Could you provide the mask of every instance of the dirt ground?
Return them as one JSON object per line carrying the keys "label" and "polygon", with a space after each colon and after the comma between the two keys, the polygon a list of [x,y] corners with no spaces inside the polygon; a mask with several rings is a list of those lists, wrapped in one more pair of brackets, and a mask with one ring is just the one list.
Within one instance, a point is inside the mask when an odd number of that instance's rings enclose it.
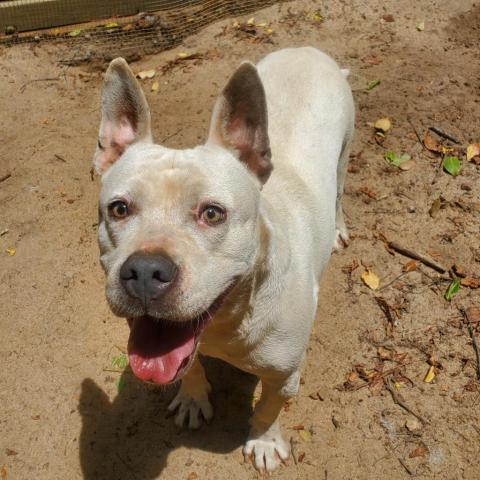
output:
{"label": "dirt ground", "polygon": [[[274,477],[330,480],[391,478],[480,479],[480,394],[475,353],[461,309],[480,307],[479,290],[462,286],[449,302],[443,297],[451,280],[420,263],[403,272],[409,258],[386,249],[384,240],[395,241],[475,279],[480,277],[479,196],[480,167],[465,161],[465,146],[479,141],[480,5],[467,1],[356,1],[292,1],[254,13],[255,23],[268,22],[269,34],[260,26],[256,35],[232,27],[233,21],[245,22],[249,17],[220,21],[184,41],[178,48],[142,59],[131,66],[137,71],[156,68],[156,78],[142,82],[152,109],[155,140],[172,147],[190,147],[205,139],[213,101],[240,60],[257,60],[269,52],[287,46],[313,45],[332,55],[342,66],[350,68],[357,110],[357,129],[346,186],[345,209],[353,240],[349,248],[333,257],[322,283],[318,316],[310,342],[300,393],[285,409],[281,417],[284,433],[294,446],[294,457]],[[96,242],[98,179],[91,180],[90,169],[98,129],[101,74],[97,64],[66,68],[58,62],[66,55],[65,45],[39,44],[0,49],[0,179],[0,309],[2,373],[0,377],[0,475],[2,479],[244,479],[258,476],[240,452],[248,430],[247,421],[258,393],[255,379],[216,361],[207,360],[207,373],[213,385],[212,401],[217,413],[212,423],[196,432],[178,431],[164,412],[176,388],[160,389],[138,382],[127,369],[122,375],[111,362],[127,344],[127,323],[113,316],[106,305]],[[433,126],[457,139],[457,154],[463,163],[457,178],[441,170],[441,157],[423,148],[414,130],[422,137]],[[405,171],[385,163],[385,151],[410,154],[415,164]],[[389,116],[393,125],[383,139],[374,135],[373,121]],[[374,291],[365,285],[360,276],[368,269],[380,278],[380,288]],[[199,53],[201,58],[173,62],[180,52]],[[423,380],[429,369],[436,375],[430,383]],[[437,143],[454,144],[431,133]],[[152,82],[159,81],[159,92],[151,92]],[[381,83],[369,90],[366,85],[378,79]],[[312,16],[318,9],[324,20]],[[394,402],[394,397],[413,413]]]}

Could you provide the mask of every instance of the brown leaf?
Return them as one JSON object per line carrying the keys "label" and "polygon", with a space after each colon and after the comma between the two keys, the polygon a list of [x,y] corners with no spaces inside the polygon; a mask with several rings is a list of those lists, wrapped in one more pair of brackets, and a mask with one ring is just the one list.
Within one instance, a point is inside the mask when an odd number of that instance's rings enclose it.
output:
{"label": "brown leaf", "polygon": [[429,210],[429,215],[433,218],[435,218],[439,211],[442,205],[442,201],[440,197],[437,197],[433,202]]}
{"label": "brown leaf", "polygon": [[473,324],[480,323],[480,308],[476,307],[470,307],[465,310],[465,314],[467,321],[471,324]]}
{"label": "brown leaf", "polygon": [[393,15],[391,14],[386,14],[382,16],[382,19],[386,22],[390,23],[395,21]]}
{"label": "brown leaf", "polygon": [[302,424],[296,424],[291,427],[292,429],[297,431],[304,430],[304,425]]}
{"label": "brown leaf", "polygon": [[198,476],[195,472],[191,472],[187,477],[187,479],[185,480],[198,480],[199,477]]}
{"label": "brown leaf", "polygon": [[480,143],[475,143],[477,144],[472,144],[468,145],[466,153],[466,159],[468,163],[468,161],[472,161],[474,162],[478,165],[480,165]]}
{"label": "brown leaf", "polygon": [[369,189],[368,187],[364,186],[365,187],[360,187],[358,190],[359,193],[362,193],[368,196],[369,198],[376,199],[376,193]]}
{"label": "brown leaf", "polygon": [[464,277],[466,278],[462,278],[460,282],[462,286],[464,286],[472,289],[476,289],[480,288],[480,280],[479,278],[469,277]]}
{"label": "brown leaf", "polygon": [[423,446],[419,446],[410,452],[409,457],[412,458],[423,457],[428,453],[428,449],[427,448]]}
{"label": "brown leaf", "polygon": [[364,58],[363,57],[363,62],[372,65],[378,65],[380,64],[380,60],[376,56],[372,55],[373,56],[368,56]]}
{"label": "brown leaf", "polygon": [[304,453],[306,452],[303,452],[299,453],[297,461],[300,463],[304,460],[306,454]]}
{"label": "brown leaf", "polygon": [[417,261],[413,260],[411,260],[407,262],[404,264],[402,271],[406,273],[414,271],[417,269]]}
{"label": "brown leaf", "polygon": [[441,153],[441,145],[438,144],[428,132],[426,132],[424,136],[423,143],[426,148],[430,151],[437,153]]}
{"label": "brown leaf", "polygon": [[6,455],[9,456],[13,456],[18,455],[18,452],[12,449],[8,448],[6,448]]}

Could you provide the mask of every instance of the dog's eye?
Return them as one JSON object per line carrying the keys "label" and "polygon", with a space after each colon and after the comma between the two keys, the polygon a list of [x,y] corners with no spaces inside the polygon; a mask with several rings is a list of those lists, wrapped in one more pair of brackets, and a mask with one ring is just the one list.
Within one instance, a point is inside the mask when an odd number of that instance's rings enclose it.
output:
{"label": "dog's eye", "polygon": [[207,205],[203,210],[200,217],[206,223],[210,225],[216,225],[223,222],[226,218],[226,214],[224,210],[217,206],[213,205]]}
{"label": "dog's eye", "polygon": [[109,214],[113,217],[117,219],[121,219],[125,218],[128,214],[129,213],[127,204],[125,202],[121,201],[113,201],[108,207]]}

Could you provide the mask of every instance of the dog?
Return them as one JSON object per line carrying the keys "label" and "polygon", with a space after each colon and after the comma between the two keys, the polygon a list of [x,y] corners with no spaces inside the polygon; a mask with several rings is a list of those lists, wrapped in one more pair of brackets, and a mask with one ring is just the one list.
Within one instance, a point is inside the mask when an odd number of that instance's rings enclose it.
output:
{"label": "dog", "polygon": [[138,378],[164,385],[182,379],[179,391],[167,409],[176,413],[175,423],[195,429],[214,415],[209,398],[211,388],[197,353],[218,358],[259,377],[263,389],[254,409],[249,436],[243,450],[257,469],[270,472],[289,456],[289,445],[282,437],[278,417],[284,403],[298,392],[301,365],[316,312],[320,277],[333,250],[349,242],[341,201],[354,125],[354,105],[346,74],[329,56],[311,47],[280,50],[268,55],[255,66],[246,61],[235,71],[214,105],[207,143],[192,149],[175,150],[154,144],[151,131],[150,110],[142,90],[124,59],[118,57],[109,64],[102,91],[100,130],[94,160],[95,170],[102,175],[99,209],[99,242],[101,263],[106,274],[106,296],[113,313],[128,320],[130,330],[128,345],[130,367]]}

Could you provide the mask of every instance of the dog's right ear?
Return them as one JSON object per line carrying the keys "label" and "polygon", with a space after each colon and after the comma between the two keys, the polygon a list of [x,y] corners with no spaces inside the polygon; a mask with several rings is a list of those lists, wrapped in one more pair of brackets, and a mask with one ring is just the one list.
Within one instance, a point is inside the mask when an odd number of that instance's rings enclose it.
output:
{"label": "dog's right ear", "polygon": [[150,111],[144,94],[134,75],[123,57],[112,60],[107,70],[102,91],[101,104],[101,120],[97,148],[93,161],[96,172],[100,174],[106,171],[123,153],[128,146],[139,141],[152,142],[150,119]]}

